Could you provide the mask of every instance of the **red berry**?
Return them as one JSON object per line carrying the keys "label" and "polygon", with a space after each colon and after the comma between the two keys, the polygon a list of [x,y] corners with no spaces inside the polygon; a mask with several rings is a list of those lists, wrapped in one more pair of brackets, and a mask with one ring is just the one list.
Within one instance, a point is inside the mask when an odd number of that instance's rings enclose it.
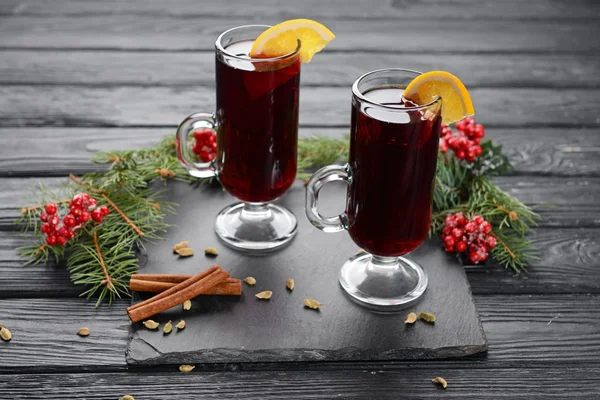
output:
{"label": "red berry", "polygon": [[62,227],[56,231],[56,232],[59,237],[63,237],[65,238],[69,237],[69,229],[66,227],[64,226]]}
{"label": "red berry", "polygon": [[487,251],[480,254],[480,260],[478,260],[482,262],[485,261],[488,257],[488,255]]}
{"label": "red berry", "polygon": [[468,221],[467,220],[462,213],[458,213],[460,214],[457,214],[456,221],[458,225],[459,226],[464,226],[466,225]]}
{"label": "red berry", "polygon": [[57,206],[55,204],[51,203],[45,206],[45,209],[46,213],[51,215],[55,214],[57,210]]}
{"label": "red berry", "polygon": [[84,223],[88,221],[89,221],[90,217],[90,213],[86,211],[82,211],[84,212],[80,212],[80,214],[78,218],[78,220],[80,223]]}
{"label": "red berry", "polygon": [[484,222],[484,218],[482,216],[478,215],[474,216],[472,219],[473,223],[474,222],[478,225],[482,224]]}
{"label": "red berry", "polygon": [[75,206],[71,206],[70,209],[70,214],[71,214],[76,217],[77,217],[82,213],[82,209],[79,207]]}
{"label": "red berry", "polygon": [[469,259],[472,263],[477,264],[481,257],[480,256],[477,252],[474,252],[469,254]]}
{"label": "red berry", "polygon": [[46,243],[51,246],[53,246],[55,245],[57,241],[57,237],[53,235],[49,235],[46,239]]}
{"label": "red berry", "polygon": [[103,216],[107,216],[110,212],[109,208],[106,206],[102,206],[98,208]]}
{"label": "red berry", "polygon": [[477,245],[473,243],[471,243],[470,245],[469,243],[468,249],[469,253],[473,253],[478,251],[479,250]]}
{"label": "red berry", "polygon": [[454,247],[452,246],[445,246],[445,251],[451,253],[449,252],[453,252],[454,251]]}
{"label": "red berry", "polygon": [[451,236],[446,236],[444,239],[444,244],[445,242],[446,246],[454,246],[455,242],[455,239]]}
{"label": "red berry", "polygon": [[466,158],[465,157],[465,152],[462,150],[458,150],[455,154],[457,158],[462,159]]}
{"label": "red berry", "polygon": [[458,228],[454,228],[452,231],[452,235],[453,237],[458,239],[459,238],[464,234],[463,230]]}
{"label": "red berry", "polygon": [[101,213],[100,209],[93,209],[91,213],[91,217],[95,222],[100,223],[102,222],[103,216],[102,211]]}
{"label": "red berry", "polygon": [[47,234],[48,234],[54,231],[54,227],[53,226],[48,224],[49,223],[43,223],[41,227],[41,229],[42,233]]}
{"label": "red berry", "polygon": [[208,129],[198,129],[193,133],[196,140],[200,141],[204,141],[211,137],[213,134],[212,130]]}
{"label": "red berry", "polygon": [[475,156],[478,156],[482,154],[482,150],[481,146],[477,145],[475,146],[474,147],[474,152]]}
{"label": "red berry", "polygon": [[443,228],[443,235],[449,235],[451,232],[451,228],[446,226],[446,227]]}
{"label": "red berry", "polygon": [[489,222],[485,221],[483,221],[480,226],[480,228],[485,234],[489,234],[491,232],[492,228],[491,224]]}
{"label": "red berry", "polygon": [[70,203],[70,208],[73,206],[80,208],[82,207],[83,203],[83,197],[79,194],[74,196]]}
{"label": "red berry", "polygon": [[463,241],[459,241],[461,242],[456,243],[455,247],[457,252],[464,252],[466,249],[466,243]]}
{"label": "red berry", "polygon": [[64,246],[68,239],[67,237],[59,236],[56,240],[57,245]]}
{"label": "red berry", "polygon": [[496,238],[492,236],[488,236],[486,240],[486,244],[489,249],[494,248],[497,244]]}
{"label": "red berry", "polygon": [[43,222],[47,222],[49,217],[49,214],[44,211],[40,215],[40,220]]}
{"label": "red berry", "polygon": [[60,223],[60,218],[58,216],[54,215],[52,215],[52,216],[48,218],[48,222],[50,225],[54,225],[54,226]]}
{"label": "red berry", "polygon": [[97,205],[97,200],[93,198],[90,198],[89,201],[90,206],[93,206]]}
{"label": "red berry", "polygon": [[74,227],[77,223],[76,219],[73,215],[69,214],[63,218],[63,223],[68,227]]}
{"label": "red berry", "polygon": [[466,232],[471,233],[475,232],[477,228],[474,222],[468,222],[465,227]]}

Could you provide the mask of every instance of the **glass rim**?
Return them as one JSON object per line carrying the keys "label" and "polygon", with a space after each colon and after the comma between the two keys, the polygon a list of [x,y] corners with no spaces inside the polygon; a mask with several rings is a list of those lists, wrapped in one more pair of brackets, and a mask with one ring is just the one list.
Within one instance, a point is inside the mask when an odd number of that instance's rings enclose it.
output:
{"label": "glass rim", "polygon": [[293,52],[280,56],[268,58],[253,58],[246,56],[244,57],[233,54],[226,51],[221,42],[223,37],[227,34],[233,31],[245,28],[254,28],[256,27],[269,28],[272,26],[257,24],[251,25],[244,25],[231,28],[227,30],[220,34],[216,40],[215,45],[216,50],[234,59],[246,61],[250,60],[258,62],[272,62],[284,60],[297,54],[298,54],[301,46],[300,40],[298,38],[296,48]]}
{"label": "glass rim", "polygon": [[355,80],[352,86],[352,92],[355,97],[361,101],[377,107],[398,112],[417,111],[430,107],[442,99],[440,96],[437,97],[429,103],[422,105],[408,107],[404,106],[387,105],[376,102],[369,99],[358,89],[358,86],[361,81],[371,75],[383,72],[406,72],[418,75],[422,75],[423,73],[418,71],[400,68],[382,68],[365,73]]}

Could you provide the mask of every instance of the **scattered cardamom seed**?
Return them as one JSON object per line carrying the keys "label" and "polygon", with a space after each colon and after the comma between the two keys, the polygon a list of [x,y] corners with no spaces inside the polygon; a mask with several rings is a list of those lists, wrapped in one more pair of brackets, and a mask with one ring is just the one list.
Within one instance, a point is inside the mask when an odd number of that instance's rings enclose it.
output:
{"label": "scattered cardamom seed", "polygon": [[165,325],[163,329],[163,333],[167,334],[171,333],[172,329],[172,322],[170,319]]}
{"label": "scattered cardamom seed", "polygon": [[288,278],[286,282],[286,288],[291,291],[293,291],[294,287],[295,287],[295,283],[293,279],[292,278]]}
{"label": "scattered cardamom seed", "polygon": [[186,325],[185,321],[183,319],[181,320],[176,324],[176,328],[180,330],[184,329]]}
{"label": "scattered cardamom seed", "polygon": [[158,328],[160,324],[159,323],[152,320],[145,320],[147,321],[143,321],[143,324],[146,328],[150,330],[154,330]]}
{"label": "scattered cardamom seed", "polygon": [[188,257],[194,255],[194,251],[193,249],[188,247],[184,247],[177,250],[176,253],[181,257]]}
{"label": "scattered cardamom seed", "polygon": [[186,300],[182,305],[183,310],[185,310],[187,311],[191,309],[192,304],[190,300]]}
{"label": "scattered cardamom seed", "polygon": [[419,318],[424,321],[430,323],[434,323],[436,320],[436,318],[434,314],[429,313],[425,312],[421,312],[419,315]]}
{"label": "scattered cardamom seed", "polygon": [[305,299],[304,302],[304,306],[315,310],[320,309],[318,308],[324,304],[321,303],[313,299]]}
{"label": "scattered cardamom seed", "polygon": [[272,291],[264,291],[255,295],[258,299],[269,300],[272,296]]}
{"label": "scattered cardamom seed", "polygon": [[218,256],[218,252],[216,248],[210,247],[205,249],[205,255],[211,257],[216,257]]}
{"label": "scattered cardamom seed", "polygon": [[180,249],[189,247],[189,241],[182,241],[178,243],[173,247],[173,252],[176,253],[180,250]]}
{"label": "scattered cardamom seed", "polygon": [[89,336],[90,332],[89,328],[86,327],[82,327],[77,333],[77,335],[82,336],[80,337],[85,337]]}
{"label": "scattered cardamom seed", "polygon": [[243,279],[245,283],[246,283],[250,286],[254,286],[256,283],[256,279],[253,277],[249,276]]}
{"label": "scattered cardamom seed", "polygon": [[0,328],[0,338],[5,341],[9,341],[12,339],[12,335],[9,329],[3,326],[4,327]]}
{"label": "scattered cardamom seed", "polygon": [[443,378],[441,377],[437,377],[430,380],[434,383],[437,383],[441,385],[445,390],[447,386],[447,381]]}
{"label": "scattered cardamom seed", "polygon": [[182,372],[187,373],[192,371],[195,367],[194,365],[180,365],[179,368],[180,372]]}
{"label": "scattered cardamom seed", "polygon": [[120,400],[135,400],[133,396],[129,395],[125,395],[121,397]]}
{"label": "scattered cardamom seed", "polygon": [[412,312],[407,315],[405,320],[405,324],[414,324],[417,320],[418,317],[416,313]]}

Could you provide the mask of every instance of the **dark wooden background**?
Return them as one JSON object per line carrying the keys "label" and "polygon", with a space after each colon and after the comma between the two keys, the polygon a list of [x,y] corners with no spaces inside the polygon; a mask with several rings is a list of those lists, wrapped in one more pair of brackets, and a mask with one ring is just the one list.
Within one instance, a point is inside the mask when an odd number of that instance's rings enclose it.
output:
{"label": "dark wooden background", "polygon": [[[0,320],[13,331],[13,341],[0,344],[0,397],[4,399],[116,399],[128,392],[138,399],[309,398],[393,399],[410,398],[496,399],[600,398],[600,238],[600,39],[600,2],[592,0],[493,0],[295,1],[151,1],[0,0]],[[494,264],[468,268],[468,275],[489,343],[489,353],[471,358],[432,362],[255,364],[200,365],[193,374],[180,374],[175,366],[127,368],[124,354],[129,325],[125,311],[127,300],[96,310],[92,303],[77,297],[81,289],[72,285],[63,267],[23,265],[14,248],[24,243],[13,223],[29,187],[38,182],[54,187],[68,174],[96,170],[89,160],[93,151],[150,145],[169,132],[189,113],[214,108],[213,43],[217,35],[228,27],[251,23],[273,23],[297,17],[315,18],[334,30],[338,38],[302,70],[301,134],[344,135],[349,125],[350,85],[362,72],[392,65],[422,70],[445,69],[463,77],[474,98],[478,120],[486,125],[488,135],[504,145],[517,170],[496,182],[529,205],[553,204],[539,210],[544,219],[532,236],[543,258],[518,278]],[[446,392],[432,384],[430,378],[443,375],[450,383]],[[86,324],[94,333],[84,340],[73,333]]]}

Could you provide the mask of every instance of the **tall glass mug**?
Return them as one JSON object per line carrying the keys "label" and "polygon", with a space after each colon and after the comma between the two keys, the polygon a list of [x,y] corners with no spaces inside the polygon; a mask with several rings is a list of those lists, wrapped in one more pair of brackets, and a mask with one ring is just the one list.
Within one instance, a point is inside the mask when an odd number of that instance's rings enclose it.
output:
{"label": "tall glass mug", "polygon": [[[283,195],[295,180],[297,164],[298,109],[300,72],[299,43],[295,51],[284,56],[266,59],[253,59],[247,56],[254,41],[269,26],[253,25],[233,28],[220,35],[216,42],[216,110],[214,114],[201,113],[193,114],[183,121],[177,130],[177,151],[180,162],[192,176],[204,178],[216,176],[225,190],[242,202],[225,207],[217,216],[215,224],[216,233],[227,244],[237,249],[251,251],[264,251],[273,250],[288,243],[297,232],[297,218],[287,209],[270,203]],[[199,128],[211,128],[217,135],[217,156],[211,163],[198,163],[193,160],[190,151],[190,134]]]}
{"label": "tall glass mug", "polygon": [[[417,300],[425,291],[429,279],[419,264],[403,257],[421,245],[428,235],[431,220],[433,192],[441,124],[441,100],[437,99],[429,104],[418,106],[402,98],[405,87],[420,73],[401,69],[382,69],[365,74],[355,81],[352,88],[353,95],[349,163],[343,166],[335,165],[324,167],[313,175],[306,187],[306,214],[313,225],[326,232],[348,231],[352,239],[364,252],[349,259],[342,267],[339,279],[341,286],[356,302],[379,311],[394,311],[405,307]],[[324,184],[337,180],[345,181],[348,186],[345,213],[334,217],[323,217],[318,210],[318,194]]]}

